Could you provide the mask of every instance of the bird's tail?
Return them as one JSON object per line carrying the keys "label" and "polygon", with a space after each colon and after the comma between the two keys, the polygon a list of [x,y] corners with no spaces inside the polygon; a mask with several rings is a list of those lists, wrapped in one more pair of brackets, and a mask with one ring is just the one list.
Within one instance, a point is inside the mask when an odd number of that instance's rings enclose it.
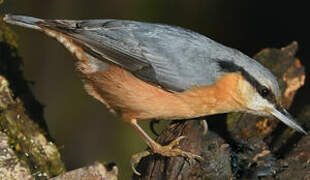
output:
{"label": "bird's tail", "polygon": [[8,23],[20,26],[37,30],[42,31],[42,30],[36,23],[43,21],[44,20],[32,17],[27,16],[15,15],[6,14],[3,19],[6,23]]}

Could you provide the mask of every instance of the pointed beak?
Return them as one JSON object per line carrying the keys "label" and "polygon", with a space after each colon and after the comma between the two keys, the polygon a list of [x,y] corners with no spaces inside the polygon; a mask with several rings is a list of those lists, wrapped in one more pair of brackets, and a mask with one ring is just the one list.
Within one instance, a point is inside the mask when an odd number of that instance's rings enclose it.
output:
{"label": "pointed beak", "polygon": [[279,106],[279,107],[271,109],[270,113],[274,116],[280,120],[285,124],[299,132],[300,132],[306,135],[307,133],[301,126],[296,123],[294,119],[283,107]]}

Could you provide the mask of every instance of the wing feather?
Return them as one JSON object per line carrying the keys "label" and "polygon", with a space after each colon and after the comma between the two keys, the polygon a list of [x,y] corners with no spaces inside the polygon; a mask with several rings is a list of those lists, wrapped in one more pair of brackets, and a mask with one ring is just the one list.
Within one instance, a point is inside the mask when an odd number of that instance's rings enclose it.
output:
{"label": "wing feather", "polygon": [[[103,61],[107,60],[119,65],[143,80],[156,84],[168,90],[177,91],[183,91],[197,85],[208,85],[214,83],[218,76],[217,72],[218,68],[216,61],[213,61],[210,55],[214,54],[216,56],[217,52],[223,51],[225,47],[197,33],[179,27],[157,24],[120,20],[90,20],[78,21],[56,20],[46,20],[38,25],[59,31],[71,37],[88,53]],[[212,45],[212,49],[207,47]]]}

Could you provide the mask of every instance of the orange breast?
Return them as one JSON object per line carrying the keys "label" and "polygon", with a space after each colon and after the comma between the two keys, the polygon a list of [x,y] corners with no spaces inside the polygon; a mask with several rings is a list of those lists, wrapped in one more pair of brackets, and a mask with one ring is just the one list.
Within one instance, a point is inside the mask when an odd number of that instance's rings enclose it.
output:
{"label": "orange breast", "polygon": [[235,98],[239,98],[236,92],[238,80],[241,78],[241,74],[232,74],[224,76],[218,80],[216,84],[212,86],[198,87],[193,87],[192,89],[179,93],[168,92],[159,87],[154,86],[139,79],[127,71],[115,65],[111,65],[109,69],[105,71],[100,71],[85,75],[87,86],[92,87],[89,93],[98,96],[106,102],[111,108],[120,112],[125,120],[129,120],[133,118],[140,120],[149,119],[168,119],[166,120],[193,118],[213,114],[228,112],[235,110],[240,106],[235,100]]}

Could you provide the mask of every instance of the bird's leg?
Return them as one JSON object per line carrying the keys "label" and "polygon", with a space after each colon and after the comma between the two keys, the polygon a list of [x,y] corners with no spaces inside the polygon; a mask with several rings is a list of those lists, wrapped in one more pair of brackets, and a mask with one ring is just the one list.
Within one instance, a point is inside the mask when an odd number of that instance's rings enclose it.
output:
{"label": "bird's leg", "polygon": [[175,147],[182,139],[186,138],[185,136],[181,136],[177,138],[171,142],[167,145],[163,146],[154,141],[153,139],[149,137],[141,127],[137,124],[137,121],[138,120],[134,119],[129,122],[132,127],[137,131],[140,136],[142,136],[145,141],[149,147],[150,147],[152,152],[145,151],[137,154],[133,155],[131,161],[131,165],[134,172],[139,175],[140,173],[135,170],[135,164],[139,162],[142,158],[151,154],[159,154],[163,156],[170,157],[177,156],[181,156],[188,159],[203,159],[198,155],[194,154],[190,152],[186,152],[180,149]]}

